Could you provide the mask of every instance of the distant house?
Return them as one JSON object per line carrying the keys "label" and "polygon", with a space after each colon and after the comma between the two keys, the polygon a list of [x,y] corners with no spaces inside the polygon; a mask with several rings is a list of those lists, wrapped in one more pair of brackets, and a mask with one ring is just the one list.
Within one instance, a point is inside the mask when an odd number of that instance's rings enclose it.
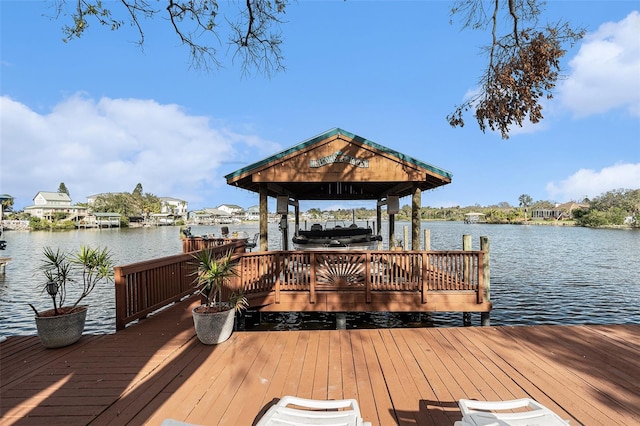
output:
{"label": "distant house", "polygon": [[248,208],[245,212],[245,220],[254,221],[260,220],[259,219],[259,207],[260,206],[256,205]]}
{"label": "distant house", "polygon": [[538,219],[548,220],[552,219],[557,220],[565,219],[569,219],[573,218],[573,211],[580,209],[588,209],[590,206],[586,204],[572,202],[568,202],[563,204],[558,204],[552,209],[535,209],[531,210],[530,218],[533,220]]}
{"label": "distant house", "polygon": [[186,201],[170,197],[159,197],[162,205],[161,209],[161,213],[168,213],[172,214],[176,216],[182,217],[187,215],[188,205]]}
{"label": "distant house", "polygon": [[93,213],[86,216],[84,220],[81,220],[78,224],[78,228],[102,228],[121,227],[121,215],[117,213],[111,212],[100,212],[98,213]]}
{"label": "distant house", "polygon": [[485,214],[477,212],[471,212],[466,214],[465,215],[464,222],[467,223],[486,223]]}
{"label": "distant house", "polygon": [[174,225],[176,221],[178,216],[171,213],[153,213],[149,215],[151,223],[157,226],[160,225]]}
{"label": "distant house", "polygon": [[24,212],[32,216],[42,219],[53,220],[57,218],[61,218],[65,220],[72,220],[77,221],[81,220],[86,216],[87,208],[78,206],[72,206],[72,200],[67,193],[39,191],[33,199],[34,204],[24,208]]}
{"label": "distant house", "polygon": [[244,209],[240,206],[231,204],[223,204],[219,206],[216,209],[224,211],[230,214],[231,215],[239,215],[244,213]]}
{"label": "distant house", "polygon": [[232,215],[227,211],[216,208],[206,208],[204,209],[190,212],[188,216],[189,222],[196,224],[201,224],[206,225],[211,224],[232,223]]}

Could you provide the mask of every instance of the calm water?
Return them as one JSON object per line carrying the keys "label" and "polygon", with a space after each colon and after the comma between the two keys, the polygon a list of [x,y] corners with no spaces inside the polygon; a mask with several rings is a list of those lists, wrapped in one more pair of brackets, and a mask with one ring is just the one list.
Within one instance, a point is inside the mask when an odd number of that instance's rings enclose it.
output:
{"label": "calm water", "polygon": [[[466,224],[455,222],[426,222],[422,227],[430,229],[432,250],[459,250],[462,246],[462,234],[472,235],[474,249],[479,249],[479,236],[489,236],[491,253],[491,298],[494,305],[491,315],[491,325],[588,324],[640,324],[640,232],[627,230],[604,230],[568,227]],[[160,228],[84,230],[65,232],[5,232],[7,248],[0,256],[13,258],[0,280],[0,333],[4,335],[36,335],[33,313],[26,303],[32,303],[39,309],[50,309],[51,303],[46,295],[41,295],[37,284],[43,281],[42,276],[34,272],[44,246],[75,249],[82,244],[110,247],[118,265],[181,253],[179,227],[158,227]],[[347,317],[347,328],[419,326],[461,326],[461,314],[438,313],[430,315],[394,315],[377,313],[373,314],[352,314]],[[88,298],[89,309],[86,333],[111,333],[115,331],[115,313],[114,290],[110,287],[95,290]],[[248,325],[248,329],[277,329],[330,328],[335,327],[333,315],[263,314],[261,326]],[[251,236],[258,231],[258,224],[228,225],[231,231],[243,232]],[[271,250],[281,248],[281,238],[275,223],[269,229]],[[220,236],[220,227],[194,227],[191,232],[196,235],[212,232]],[[396,223],[396,235],[402,240],[405,223]],[[478,324],[479,318],[474,313],[473,323]]]}

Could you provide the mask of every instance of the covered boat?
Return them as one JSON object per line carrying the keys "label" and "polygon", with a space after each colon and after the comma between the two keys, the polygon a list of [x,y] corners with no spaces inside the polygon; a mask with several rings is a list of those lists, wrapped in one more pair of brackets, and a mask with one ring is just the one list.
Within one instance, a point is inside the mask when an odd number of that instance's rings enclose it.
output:
{"label": "covered boat", "polygon": [[299,230],[292,240],[296,250],[319,250],[334,249],[372,250],[377,248],[378,242],[382,241],[382,236],[378,235],[374,235],[371,228],[361,227],[354,223],[347,227],[339,225],[323,227],[320,223],[312,225],[310,230]]}

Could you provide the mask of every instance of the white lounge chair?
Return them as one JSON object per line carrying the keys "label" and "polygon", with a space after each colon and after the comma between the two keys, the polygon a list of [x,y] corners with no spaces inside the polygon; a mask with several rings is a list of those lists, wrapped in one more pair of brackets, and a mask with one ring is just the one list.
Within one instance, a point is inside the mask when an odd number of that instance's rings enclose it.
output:
{"label": "white lounge chair", "polygon": [[459,406],[463,416],[462,420],[455,423],[456,426],[481,426],[530,425],[565,426],[569,424],[569,421],[564,420],[556,414],[533,399],[527,398],[522,399],[502,401],[482,401],[463,399],[459,400]]}
{"label": "white lounge chair", "polygon": [[355,399],[335,400],[317,400],[302,398],[291,396],[284,396],[274,405],[270,407],[261,419],[257,422],[256,426],[313,425],[331,425],[335,426],[339,425],[350,426],[370,426],[370,422],[364,422],[360,414],[358,403]]}

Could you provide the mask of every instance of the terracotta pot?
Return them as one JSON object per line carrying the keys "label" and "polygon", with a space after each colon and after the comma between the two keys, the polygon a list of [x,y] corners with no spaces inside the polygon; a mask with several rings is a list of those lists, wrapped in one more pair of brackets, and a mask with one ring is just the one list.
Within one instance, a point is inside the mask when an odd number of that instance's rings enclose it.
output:
{"label": "terracotta pot", "polygon": [[204,344],[217,344],[226,341],[231,335],[234,328],[235,310],[228,306],[229,309],[219,312],[197,312],[203,310],[201,306],[193,309],[192,313],[193,315],[195,329],[198,339]]}
{"label": "terracotta pot", "polygon": [[40,316],[35,317],[38,335],[43,345],[48,348],[57,348],[67,346],[76,342],[81,338],[85,325],[87,310],[87,306],[79,306],[71,313],[67,313],[60,315],[50,315],[51,311],[42,312]]}

